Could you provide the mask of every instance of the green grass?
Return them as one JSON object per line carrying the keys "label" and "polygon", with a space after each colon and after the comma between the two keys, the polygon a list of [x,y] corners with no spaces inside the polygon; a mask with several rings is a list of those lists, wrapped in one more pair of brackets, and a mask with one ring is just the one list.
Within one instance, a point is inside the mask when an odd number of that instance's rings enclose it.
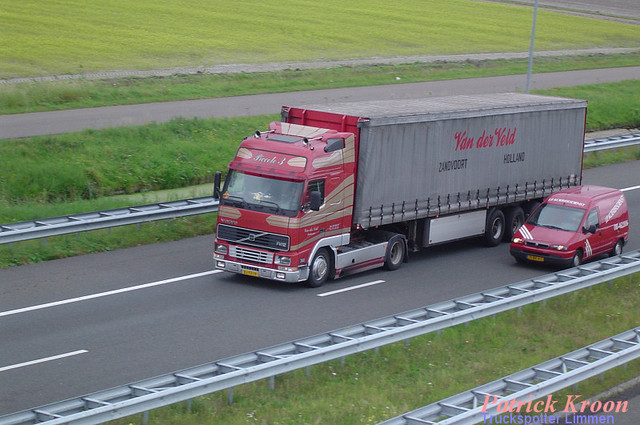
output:
{"label": "green grass", "polygon": [[[81,80],[11,84],[0,85],[0,112],[4,114],[141,103],[295,91],[391,84],[519,74],[526,74],[527,60],[496,61],[471,61],[459,63],[445,63],[344,67],[328,70],[292,70],[270,73],[213,75],[178,75],[162,78],[126,78],[99,80]],[[640,52],[620,55],[599,55],[535,59],[533,73],[631,66],[640,66]]]}
{"label": "green grass", "polygon": [[[4,0],[0,12],[0,26],[4,35],[0,40],[0,73],[2,77],[75,73],[112,69],[148,69],[195,65],[210,66],[215,64],[296,61],[502,51],[528,51],[533,10],[529,7],[462,0],[409,0],[399,3],[371,0],[344,2],[339,0],[290,2],[279,0],[266,2],[255,0],[232,2],[221,0],[195,0],[188,2],[169,0],[97,0],[89,2],[62,0],[44,2],[36,0]],[[640,39],[637,26],[539,10],[536,28],[536,50],[578,49],[598,47],[637,47]]]}
{"label": "green grass", "polygon": [[572,87],[563,87],[534,91],[536,92],[550,95],[588,99],[587,131],[601,130],[612,128],[637,128],[640,124],[640,102],[637,97],[640,92],[640,78],[619,83],[609,83],[585,85]]}
{"label": "green grass", "polygon": [[252,117],[240,119],[220,119],[200,120],[177,119],[165,124],[154,124],[136,127],[126,127],[23,139],[0,141],[0,157],[5,159],[0,166],[0,200],[16,204],[25,202],[54,203],[84,199],[91,199],[123,193],[133,193],[181,187],[197,184],[212,180],[215,171],[225,169],[242,137],[252,134],[255,130],[265,128],[269,121],[269,117]]}
{"label": "green grass", "polygon": [[[269,121],[277,119],[277,115],[257,117],[228,119],[177,119],[168,123],[101,130],[89,130],[77,133],[0,141],[0,156],[4,159],[0,164],[0,202],[7,206],[0,213],[0,222],[6,222],[31,219],[16,213],[9,215],[12,206],[31,203],[40,204],[55,204],[63,202],[94,199],[123,193],[127,194],[183,187],[211,181],[215,171],[225,169],[241,139],[256,130],[266,128]],[[588,131],[611,128],[640,126],[640,99],[634,94],[640,92],[640,79],[625,82],[539,91],[541,93],[589,99]]]}
{"label": "green grass", "polygon": [[[640,302],[640,274],[617,279],[612,286],[605,284],[548,300],[545,305],[539,303],[524,307],[521,313],[511,311],[463,325],[443,330],[440,335],[431,334],[411,339],[409,345],[399,343],[382,347],[378,354],[372,351],[347,357],[342,365],[334,361],[312,367],[308,377],[302,369],[276,377],[274,390],[270,392],[266,380],[234,388],[234,403],[228,406],[226,390],[193,400],[190,413],[183,403],[152,411],[149,416],[149,424],[228,424],[328,424],[355,425],[376,423],[484,384],[638,326],[640,315],[637,307]],[[577,394],[587,398],[640,374],[640,361],[635,361],[622,368],[617,368],[579,384],[576,392],[573,388],[554,393],[553,398],[561,400],[563,394]],[[124,425],[141,423],[139,417],[128,417],[111,423]]]}

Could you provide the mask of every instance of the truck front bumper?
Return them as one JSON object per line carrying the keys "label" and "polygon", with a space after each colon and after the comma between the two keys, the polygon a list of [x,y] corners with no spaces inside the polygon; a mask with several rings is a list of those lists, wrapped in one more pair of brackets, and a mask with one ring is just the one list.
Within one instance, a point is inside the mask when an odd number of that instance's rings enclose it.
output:
{"label": "truck front bumper", "polygon": [[309,271],[308,267],[300,268],[295,271],[285,271],[262,267],[255,265],[248,265],[224,259],[214,259],[216,269],[222,270],[230,272],[254,277],[258,277],[278,281],[296,283],[308,280]]}

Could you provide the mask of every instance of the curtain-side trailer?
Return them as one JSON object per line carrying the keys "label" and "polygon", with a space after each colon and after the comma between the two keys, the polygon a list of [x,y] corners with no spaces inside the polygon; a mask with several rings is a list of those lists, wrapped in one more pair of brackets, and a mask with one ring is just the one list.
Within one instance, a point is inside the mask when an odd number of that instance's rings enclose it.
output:
{"label": "curtain-side trailer", "polygon": [[587,101],[573,99],[514,93],[454,96],[293,107],[283,106],[281,122],[271,123],[268,130],[244,139],[230,165],[224,185],[221,189],[214,257],[217,268],[242,274],[319,286],[328,279],[381,266],[393,270],[407,260],[409,252],[462,238],[481,237],[491,246],[510,239],[532,208],[546,196],[558,190],[580,184]]}

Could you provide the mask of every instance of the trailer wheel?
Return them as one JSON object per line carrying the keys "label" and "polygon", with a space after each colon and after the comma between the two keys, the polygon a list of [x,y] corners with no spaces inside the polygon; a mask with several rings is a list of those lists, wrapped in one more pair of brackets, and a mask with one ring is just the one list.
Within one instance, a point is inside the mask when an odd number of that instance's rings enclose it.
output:
{"label": "trailer wheel", "polygon": [[329,256],[325,249],[319,249],[310,265],[310,270],[309,277],[307,281],[307,286],[312,287],[319,287],[323,285],[327,280],[329,275],[330,265],[331,264]]}
{"label": "trailer wheel", "polygon": [[399,268],[405,259],[405,253],[406,251],[404,238],[400,235],[394,235],[388,242],[386,250],[384,268],[391,271]]}
{"label": "trailer wheel", "polygon": [[524,222],[524,212],[522,208],[518,206],[509,208],[506,212],[505,217],[506,226],[505,233],[503,239],[505,242],[509,242],[513,237],[517,231]]}
{"label": "trailer wheel", "polygon": [[484,238],[486,245],[492,247],[497,246],[501,241],[504,235],[505,231],[505,219],[504,215],[501,210],[496,208],[491,210],[489,214],[486,222]]}

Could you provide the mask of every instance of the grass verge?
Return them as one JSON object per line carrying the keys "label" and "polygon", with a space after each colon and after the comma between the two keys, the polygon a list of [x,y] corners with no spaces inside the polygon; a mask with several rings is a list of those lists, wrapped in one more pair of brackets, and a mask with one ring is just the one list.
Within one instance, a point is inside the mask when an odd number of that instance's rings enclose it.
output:
{"label": "grass verge", "polygon": [[[406,83],[519,74],[525,74],[527,70],[527,60],[470,61],[459,63],[418,63],[412,64],[345,67],[327,70],[289,70],[271,73],[208,75],[177,75],[161,78],[126,78],[89,81],[82,80],[12,84],[0,85],[0,114],[7,114],[154,102],[234,96],[321,89]],[[547,58],[535,58],[533,73],[632,66],[640,66],[640,52],[621,55],[600,55]]]}
{"label": "grass verge", "polygon": [[[444,330],[439,335],[431,334],[412,339],[408,345],[398,343],[382,347],[377,354],[371,351],[347,357],[344,363],[333,361],[314,366],[308,376],[301,370],[278,376],[275,381],[275,389],[271,392],[265,380],[235,388],[233,405],[227,405],[227,392],[218,392],[193,400],[190,412],[186,408],[186,402],[149,412],[149,424],[172,424],[176,425],[199,424],[328,424],[355,425],[375,423],[470,389],[638,326],[640,317],[637,307],[640,302],[640,274],[617,279],[612,285],[604,284],[524,307],[521,313],[511,311]],[[569,388],[554,395],[555,400],[569,394],[581,395],[583,400],[640,374],[640,361],[635,361],[622,368],[617,368],[579,384],[577,389]],[[142,423],[138,416],[112,421],[112,425],[124,425]]]}

